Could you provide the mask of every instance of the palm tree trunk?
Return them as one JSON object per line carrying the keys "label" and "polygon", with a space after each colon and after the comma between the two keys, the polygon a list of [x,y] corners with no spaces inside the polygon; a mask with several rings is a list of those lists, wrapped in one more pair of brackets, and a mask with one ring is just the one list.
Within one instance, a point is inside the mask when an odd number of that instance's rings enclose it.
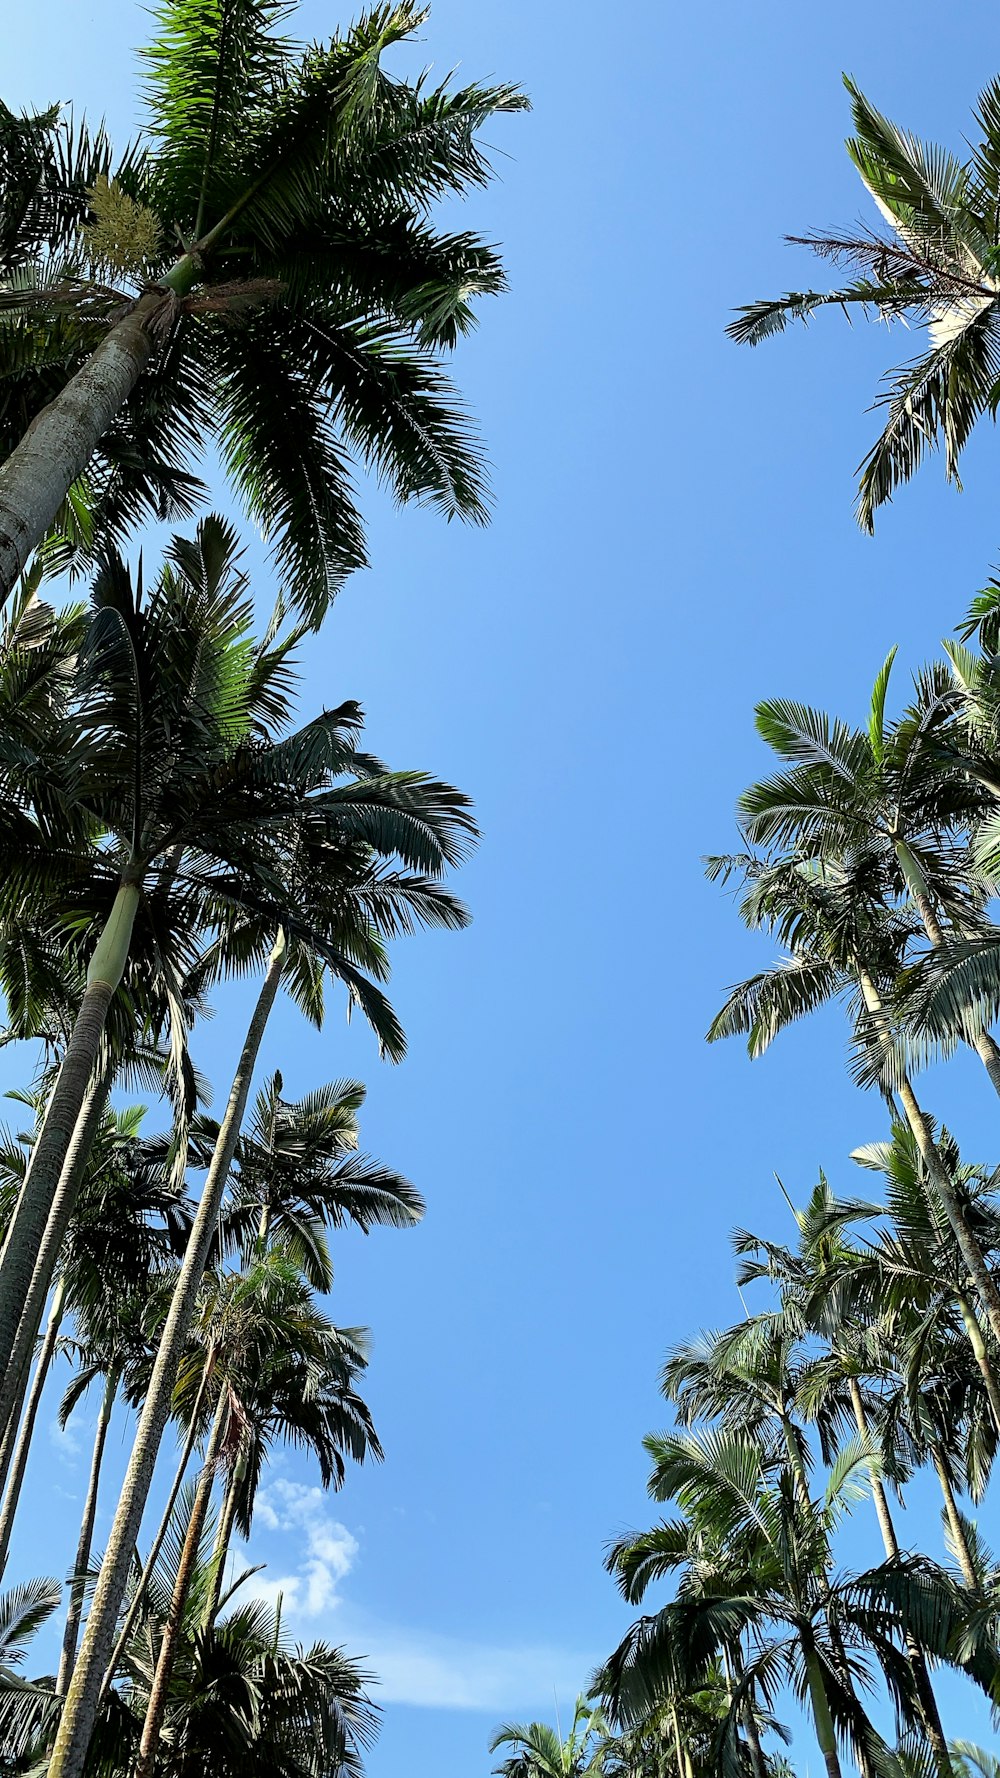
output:
{"label": "palm tree trunk", "polygon": [[964,1292],[956,1290],[955,1297],[967,1336],[983,1380],[995,1428],[1000,1435],[1000,1388],[978,1318],[972,1305]]}
{"label": "palm tree trunk", "polygon": [[167,1619],[161,1640],[143,1724],[134,1778],[152,1778],[157,1761],[158,1743],[165,1713],[176,1650],[191,1584],[197,1564],[201,1540],[210,1501],[216,1466],[228,1414],[228,1397],[223,1390],[220,1397],[182,1549]]}
{"label": "palm tree trunk", "polygon": [[[1000,1345],[1000,1294],[986,1264],[985,1257],[945,1168],[941,1162],[926,1115],[919,1105],[908,1077],[904,1073],[899,1084],[899,1096],[909,1126],[917,1143],[929,1181],[944,1210],[984,1307],[994,1335]],[[858,977],[866,1007],[876,1026],[883,1046],[888,1050],[891,1042],[885,1010],[874,981],[866,969],[859,964]]]}
{"label": "palm tree trunk", "polygon": [[158,328],[173,315],[177,299],[189,291],[197,276],[197,262],[186,252],[163,277],[156,289],[143,293],[131,310],[109,332],[57,396],[33,419],[22,439],[0,469],[0,602],[8,596],[29,557],[50,528],[75,480],[80,476],[149,362]]}
{"label": "palm tree trunk", "polygon": [[750,1761],[753,1778],[767,1778],[767,1769],[759,1736],[752,1699],[748,1697],[743,1702],[741,1713],[744,1730],[750,1754]]}
{"label": "palm tree trunk", "polygon": [[212,1577],[203,1622],[206,1629],[211,1627],[218,1612],[223,1586],[225,1566],[235,1520],[238,1490],[246,1469],[246,1454],[242,1453],[233,1468],[225,1492],[212,1554]]}
{"label": "palm tree trunk", "polygon": [[86,1589],[86,1576],[90,1561],[102,1462],[119,1379],[118,1371],[111,1370],[107,1376],[95,1433],[89,1479],[70,1588],[70,1600],[64,1634],[56,1688],[56,1696],[64,1696],[76,1654],[77,1642]]}
{"label": "palm tree trunk", "polygon": [[215,1348],[211,1344],[206,1352],[204,1368],[192,1412],[190,1425],[160,1523],[151,1545],[104,1676],[100,1696],[102,1702],[118,1670],[129,1640],[152,1574],[171,1523],[189,1461],[197,1441],[201,1413],[214,1365]]}
{"label": "palm tree trunk", "polygon": [[110,1003],[124,973],[140,891],[135,882],[122,882],[88,968],[86,986],[52,1096],[37,1138],[0,1261],[0,1373],[5,1377],[0,1402],[0,1424],[4,1417],[6,1392],[15,1390],[18,1367],[12,1362],[19,1338],[28,1338],[27,1325],[21,1326],[28,1302],[41,1286],[33,1288],[37,1260],[62,1172],[95,1068]]}
{"label": "palm tree trunk", "polygon": [[978,1584],[971,1553],[965,1534],[946,1463],[940,1447],[936,1443],[929,1446],[941,1489],[952,1539],[966,1585],[973,1589]]}
{"label": "palm tree trunk", "polygon": [[[924,1654],[916,1638],[907,1631],[906,1638],[907,1655],[920,1711],[940,1778],[952,1778],[952,1767],[945,1735]],[[887,1560],[898,1560],[900,1551],[885,1491],[880,1477],[869,1470],[869,1481]],[[847,1377],[856,1425],[860,1436],[865,1441],[869,1441],[869,1430],[861,1392],[856,1377]]]}
{"label": "palm tree trunk", "polygon": [[[16,1422],[23,1404],[31,1358],[47,1296],[65,1240],[90,1152],[104,1113],[114,1074],[111,1063],[101,1068],[90,1084],[67,1152],[33,1272],[26,1302],[17,1330],[11,1361],[0,1388],[0,1424]],[[13,1449],[0,1448],[0,1488],[5,1483]],[[0,1557],[0,1574],[6,1555],[5,1546]]]}
{"label": "palm tree trunk", "polygon": [[824,1760],[828,1778],[842,1778],[835,1730],[821,1664],[811,1636],[802,1633],[802,1643],[805,1660],[808,1690],[817,1740]]}
{"label": "palm tree trunk", "polygon": [[177,1367],[189,1331],[245,1109],[257,1054],[280,983],[286,952],[285,934],[279,931],[246,1038],[165,1324],[80,1650],[56,1734],[47,1778],[81,1778],[136,1539],[170,1405]]}
{"label": "palm tree trunk", "polygon": [[39,1354],[22,1424],[13,1449],[13,1459],[0,1513],[0,1577],[5,1570],[13,1525],[18,1505],[39,1406],[58,1339],[65,1304],[65,1279],[60,1279],[55,1291],[45,1336]]}

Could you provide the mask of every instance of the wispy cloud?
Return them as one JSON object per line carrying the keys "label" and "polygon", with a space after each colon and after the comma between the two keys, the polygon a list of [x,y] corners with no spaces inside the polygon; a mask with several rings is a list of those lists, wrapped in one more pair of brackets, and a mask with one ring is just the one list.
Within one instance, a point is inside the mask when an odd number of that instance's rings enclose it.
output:
{"label": "wispy cloud", "polygon": [[259,1492],[256,1507],[256,1527],[268,1537],[294,1538],[299,1546],[296,1558],[273,1575],[256,1576],[251,1584],[255,1594],[273,1601],[281,1594],[285,1624],[304,1639],[320,1636],[348,1645],[378,1677],[379,1701],[421,1707],[488,1711],[498,1715],[551,1707],[553,1693],[571,1700],[596,1663],[596,1654],[562,1649],[549,1645],[503,1646],[381,1623],[358,1610],[339,1590],[359,1555],[359,1541],[332,1513],[321,1489],[278,1478]]}

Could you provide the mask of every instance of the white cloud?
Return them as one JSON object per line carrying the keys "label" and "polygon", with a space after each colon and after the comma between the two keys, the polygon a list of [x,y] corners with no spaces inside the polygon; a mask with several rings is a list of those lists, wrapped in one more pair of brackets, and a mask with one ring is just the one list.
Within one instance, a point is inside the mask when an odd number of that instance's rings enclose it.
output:
{"label": "white cloud", "polygon": [[[356,1610],[337,1590],[351,1570],[360,1550],[356,1537],[330,1513],[324,1491],[279,1477],[257,1493],[254,1528],[267,1537],[297,1537],[303,1554],[287,1573],[255,1576],[249,1584],[256,1595],[274,1603],[281,1594],[283,1619],[290,1632],[307,1640],[318,1635],[348,1646],[379,1679],[375,1694],[380,1702],[434,1708],[481,1710],[504,1716],[552,1707],[553,1693],[571,1702],[597,1663],[597,1655],[563,1650],[544,1645],[509,1647],[381,1624]],[[260,1559],[256,1546],[251,1557]]]}
{"label": "white cloud", "polygon": [[279,1478],[257,1493],[255,1512],[260,1524],[269,1532],[297,1532],[304,1538],[305,1554],[296,1572],[257,1582],[254,1590],[261,1596],[273,1599],[282,1594],[286,1613],[291,1618],[313,1618],[339,1604],[337,1585],[350,1571],[360,1546],[350,1531],[329,1512],[322,1489]]}
{"label": "white cloud", "polygon": [[65,1427],[61,1427],[57,1418],[53,1417],[48,1427],[50,1442],[60,1461],[74,1466],[84,1446],[82,1431],[75,1420],[70,1420]]}

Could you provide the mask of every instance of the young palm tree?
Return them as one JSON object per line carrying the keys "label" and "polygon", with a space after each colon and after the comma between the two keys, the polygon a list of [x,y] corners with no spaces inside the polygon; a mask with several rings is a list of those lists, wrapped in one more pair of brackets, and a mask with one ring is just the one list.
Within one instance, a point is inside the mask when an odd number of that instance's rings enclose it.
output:
{"label": "young palm tree", "polygon": [[924,145],[883,117],[848,79],[855,132],[846,148],[889,231],[866,229],[808,236],[804,242],[822,257],[849,269],[852,278],[835,290],[799,292],[743,307],[728,331],[735,340],[754,345],[783,329],[791,319],[806,320],[820,307],[833,304],[849,314],[853,307],[882,320],[911,320],[928,331],[927,349],[897,372],[878,404],[888,410],[884,430],[862,464],[858,502],[859,523],[871,532],[876,511],[915,472],[929,447],[943,444],[947,477],[959,485],[959,459],[977,418],[996,411],[1000,379],[1000,79],[980,94],[976,115],[978,138],[965,161],[936,145]]}
{"label": "young palm tree", "polygon": [[[8,140],[23,142],[33,168],[0,157],[3,277],[0,400],[0,599],[59,517],[67,533],[117,538],[148,513],[167,518],[188,512],[200,489],[189,471],[191,454],[213,437],[247,510],[273,542],[286,594],[315,624],[344,575],[365,562],[364,535],[351,484],[351,459],[373,465],[401,499],[428,500],[449,516],[484,519],[486,498],[480,450],[440,359],[473,324],[473,301],[505,287],[498,255],[477,235],[435,227],[433,206],[488,182],[492,170],[479,136],[490,118],[526,105],[511,85],[454,87],[391,77],[381,65],[385,51],[413,35],[427,14],[410,0],[377,6],[329,43],[302,50],[279,34],[290,8],[280,0],[161,0],[154,42],[144,55],[148,134],[116,161],[102,129],[92,138],[52,111],[33,119],[0,118]],[[43,168],[41,189],[24,199],[25,180]]]}
{"label": "young palm tree", "polygon": [[572,1721],[566,1737],[546,1723],[503,1722],[492,1734],[489,1745],[490,1754],[508,1748],[512,1750],[493,1770],[503,1778],[586,1778],[603,1772],[607,1746],[607,1728],[600,1710],[584,1696],[577,1696]]}

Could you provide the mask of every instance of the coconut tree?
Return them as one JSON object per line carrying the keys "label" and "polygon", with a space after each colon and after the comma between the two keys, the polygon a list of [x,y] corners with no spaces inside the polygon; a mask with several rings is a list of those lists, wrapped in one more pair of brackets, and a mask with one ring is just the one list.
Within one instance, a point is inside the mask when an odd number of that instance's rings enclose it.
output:
{"label": "coconut tree", "polygon": [[881,115],[848,79],[854,128],[847,150],[886,227],[863,228],[791,238],[849,272],[849,280],[834,290],[797,292],[743,307],[728,331],[735,340],[754,345],[831,303],[847,313],[855,309],[881,320],[911,322],[927,330],[927,348],[891,377],[877,404],[886,410],[886,426],[862,464],[857,508],[860,524],[871,532],[876,512],[912,476],[930,447],[944,445],[946,476],[959,486],[959,459],[977,418],[996,409],[1000,376],[1000,112],[1000,80],[993,81],[980,96],[975,116],[977,138],[965,160],[936,145],[925,145]]}
{"label": "coconut tree", "polygon": [[72,539],[119,536],[143,517],[188,513],[200,489],[190,473],[191,453],[213,438],[246,509],[274,543],[286,595],[316,623],[344,575],[365,561],[364,529],[351,486],[351,460],[373,465],[402,499],[428,500],[444,513],[482,520],[487,505],[480,449],[440,359],[472,325],[474,300],[505,285],[498,255],[479,236],[436,226],[434,205],[487,184],[492,170],[480,134],[491,119],[526,103],[511,85],[439,85],[387,74],[384,53],[413,35],[427,14],[411,1],[377,6],[329,42],[302,50],[279,33],[290,7],[272,0],[161,0],[155,39],[143,57],[147,127],[142,139],[116,158],[104,131],[77,129],[57,111],[0,123],[20,152],[0,161],[0,385],[0,410],[0,601],[56,520]]}

